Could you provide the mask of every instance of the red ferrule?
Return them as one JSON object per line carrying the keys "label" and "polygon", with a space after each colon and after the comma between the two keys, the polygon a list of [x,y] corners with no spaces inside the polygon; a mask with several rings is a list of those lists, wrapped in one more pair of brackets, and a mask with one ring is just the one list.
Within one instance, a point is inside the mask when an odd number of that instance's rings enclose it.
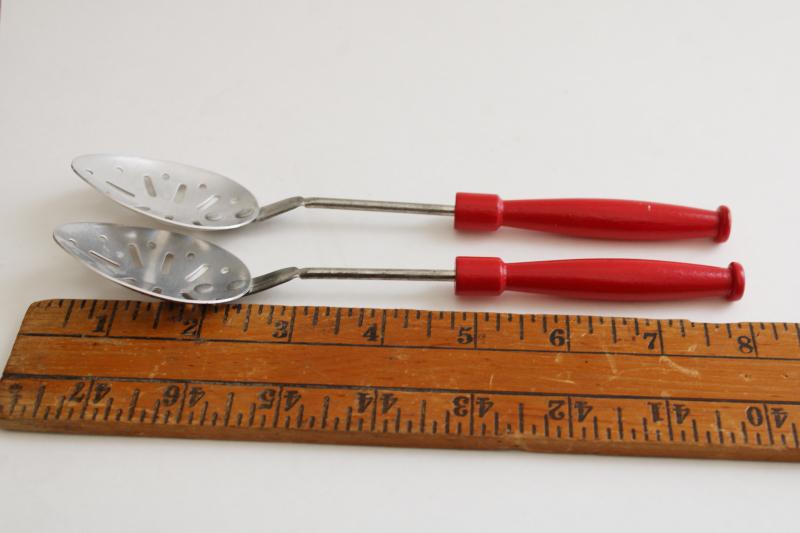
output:
{"label": "red ferrule", "polygon": [[456,274],[455,289],[456,294],[462,295],[466,294],[479,295],[499,295],[506,289],[506,265],[500,258],[492,257],[457,257],[455,265]]}
{"label": "red ferrule", "polygon": [[495,231],[503,224],[503,202],[499,196],[490,194],[465,193],[461,192],[456,195],[454,219],[454,225],[457,230],[476,231]]}

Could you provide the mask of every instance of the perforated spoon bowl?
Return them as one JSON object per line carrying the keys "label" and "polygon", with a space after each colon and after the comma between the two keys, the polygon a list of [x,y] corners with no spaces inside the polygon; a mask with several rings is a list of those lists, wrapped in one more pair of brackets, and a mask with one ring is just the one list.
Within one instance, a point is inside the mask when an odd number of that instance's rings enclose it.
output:
{"label": "perforated spoon bowl", "polygon": [[202,239],[165,230],[100,223],[74,223],[61,226],[54,231],[54,240],[66,251],[92,270],[110,280],[149,296],[184,303],[222,303],[271,288],[294,279],[365,279],[447,281],[455,282],[456,294],[496,295],[506,290],[543,293],[559,296],[608,300],[648,301],[720,296],[732,300],[740,299],[744,290],[743,267],[733,262],[728,268],[659,261],[628,259],[587,259],[531,262],[506,264],[497,257],[457,257],[454,270],[334,268],[285,268],[253,278],[245,264],[228,251]]}
{"label": "perforated spoon bowl", "polygon": [[709,237],[720,243],[728,238],[731,226],[730,211],[724,205],[715,211],[651,202],[603,199],[542,199],[505,201],[492,194],[457,193],[454,205],[431,204],[296,196],[260,207],[252,194],[236,182],[217,173],[177,163],[131,156],[98,154],[81,156],[73,160],[72,169],[88,184],[120,204],[166,223],[205,230],[228,230],[271,218],[299,207],[375,211],[453,216],[455,229],[474,231],[492,231],[504,226],[583,237],[630,240],[665,240]]}

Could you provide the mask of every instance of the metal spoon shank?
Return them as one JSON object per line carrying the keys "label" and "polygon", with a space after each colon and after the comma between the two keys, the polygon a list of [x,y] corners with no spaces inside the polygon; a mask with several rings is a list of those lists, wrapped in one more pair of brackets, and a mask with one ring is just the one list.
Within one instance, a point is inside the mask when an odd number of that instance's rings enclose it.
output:
{"label": "metal spoon shank", "polygon": [[320,197],[303,197],[297,196],[264,206],[260,208],[256,221],[266,220],[300,207],[326,209],[388,212],[410,214],[420,214],[442,216],[454,216],[455,206],[451,205],[399,202],[328,198]]}

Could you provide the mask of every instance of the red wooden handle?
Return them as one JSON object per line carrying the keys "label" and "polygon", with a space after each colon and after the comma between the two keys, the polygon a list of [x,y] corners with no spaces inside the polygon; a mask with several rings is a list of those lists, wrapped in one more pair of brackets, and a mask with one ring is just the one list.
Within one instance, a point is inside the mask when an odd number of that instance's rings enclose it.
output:
{"label": "red wooden handle", "polygon": [[573,298],[626,301],[645,301],[676,300],[706,297],[724,297],[732,301],[741,299],[745,285],[743,267],[738,263],[732,262],[728,268],[673,262],[630,259],[588,259],[545,261],[507,264],[497,257],[457,257],[455,268],[455,289],[457,294],[499,294],[506,290],[540,293]]}
{"label": "red wooden handle", "polygon": [[455,206],[455,227],[460,230],[493,231],[502,225],[520,228],[588,238],[631,240],[672,240],[707,237],[721,243],[728,239],[731,227],[730,209],[723,205],[716,211],[642,201],[597,199],[549,199],[504,201],[494,194],[457,193]]}

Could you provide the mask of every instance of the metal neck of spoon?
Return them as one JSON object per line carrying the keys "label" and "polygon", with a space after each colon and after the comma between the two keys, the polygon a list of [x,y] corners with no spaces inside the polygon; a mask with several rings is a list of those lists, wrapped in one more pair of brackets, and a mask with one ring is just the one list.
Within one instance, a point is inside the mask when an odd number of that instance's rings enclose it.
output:
{"label": "metal neck of spoon", "polygon": [[260,292],[295,279],[347,279],[370,280],[395,280],[418,281],[455,281],[455,270],[400,269],[339,268],[305,268],[289,267],[271,273],[253,278],[250,293]]}
{"label": "metal neck of spoon", "polygon": [[451,205],[397,202],[329,198],[317,197],[302,197],[298,196],[285,199],[262,207],[255,221],[263,221],[299,207],[347,210],[374,211],[445,216],[453,216],[455,207]]}

